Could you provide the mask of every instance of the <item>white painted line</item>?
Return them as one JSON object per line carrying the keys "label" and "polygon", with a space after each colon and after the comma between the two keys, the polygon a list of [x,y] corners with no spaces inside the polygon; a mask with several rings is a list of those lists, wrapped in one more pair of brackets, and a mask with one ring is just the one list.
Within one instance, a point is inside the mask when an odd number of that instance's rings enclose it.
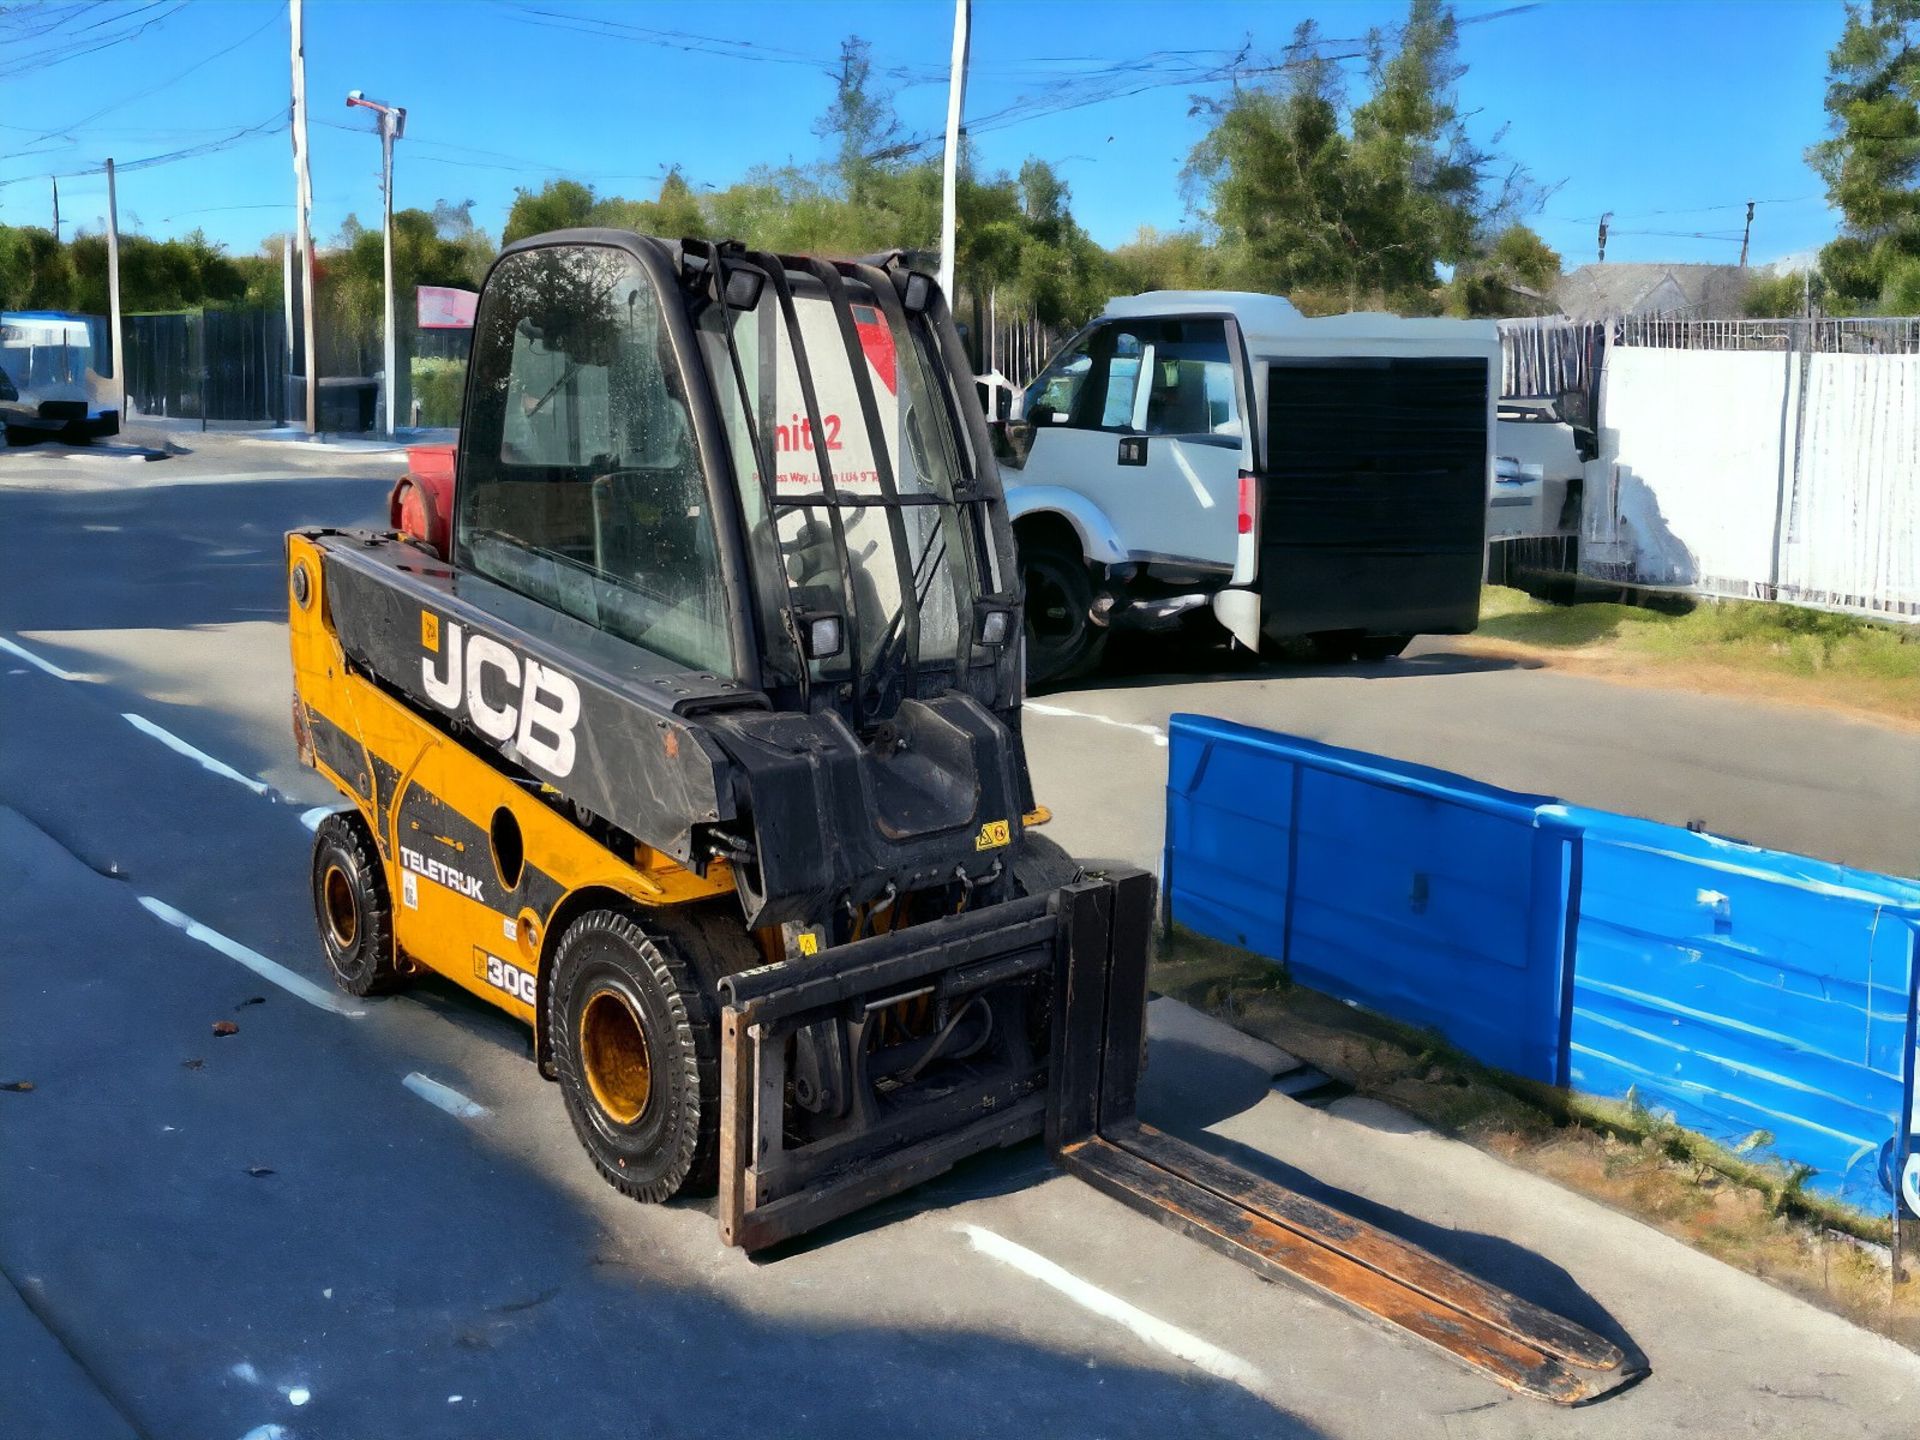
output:
{"label": "white painted line", "polygon": [[1090,1312],[1117,1323],[1143,1341],[1189,1363],[1208,1374],[1260,1393],[1264,1386],[1264,1375],[1248,1362],[1077,1277],[1045,1257],[978,1225],[962,1224],[954,1228],[967,1237],[975,1249],[1010,1266],[1052,1288]]}
{"label": "white painted line", "polygon": [[17,657],[55,678],[67,681],[80,681],[86,677],[66,670],[41,657],[32,651],[4,637],[0,637],[0,649]]}
{"label": "white painted line", "polygon": [[246,775],[187,743],[144,717],[132,712],[123,712],[123,718],[135,728],[178,753],[191,759],[212,773],[240,784],[259,796],[272,797],[272,788]]}
{"label": "white painted line", "polygon": [[155,897],[139,896],[139,903],[152,914],[202,943],[236,961],[293,995],[321,1009],[351,1018],[359,1018],[365,1013],[335,993],[312,982],[244,945],[215,931]]}
{"label": "white painted line", "polygon": [[1153,724],[1121,721],[1104,715],[1076,710],[1067,707],[1027,700],[1022,703],[1024,709],[1043,715],[1084,719],[1112,727],[1136,732],[1150,737],[1157,746],[1166,747],[1169,742],[1164,728]]}
{"label": "white painted line", "polygon": [[401,1081],[405,1088],[429,1103],[456,1117],[469,1120],[486,1118],[491,1111],[454,1089],[417,1072],[411,1072]]}

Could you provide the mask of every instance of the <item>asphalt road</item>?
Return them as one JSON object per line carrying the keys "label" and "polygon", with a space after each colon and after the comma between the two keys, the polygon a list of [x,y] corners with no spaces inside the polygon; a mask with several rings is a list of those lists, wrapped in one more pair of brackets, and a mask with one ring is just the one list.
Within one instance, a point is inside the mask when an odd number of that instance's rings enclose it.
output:
{"label": "asphalt road", "polygon": [[[293,524],[371,522],[394,462],[216,440],[157,464],[1,453],[0,810],[0,1080],[34,1084],[0,1100],[0,1435],[270,1437],[825,1434],[1429,1437],[1911,1434],[1920,1360],[1589,1202],[1358,1101],[1309,1110],[1266,1090],[1273,1054],[1180,1008],[1156,1003],[1146,1117],[1244,1163],[1326,1196],[1645,1352],[1652,1378],[1592,1408],[1559,1412],[1513,1397],[1414,1342],[1246,1272],[1051,1171],[1036,1145],[985,1158],[763,1263],[721,1248],[706,1201],[647,1208],[625,1201],[591,1175],[519,1027],[445,985],[352,1004],[325,987],[306,891],[307,809],[333,797],[293,761],[279,535]],[[1459,662],[1431,645],[1412,661],[1360,670],[1120,676],[1041,698],[1027,725],[1036,780],[1069,847],[1153,862],[1165,766],[1154,735],[1172,709],[1202,710],[1465,769],[1482,777],[1913,873],[1920,806],[1920,740],[1842,721]],[[448,1114],[407,1087],[411,1075],[452,1087],[482,1113]]]}

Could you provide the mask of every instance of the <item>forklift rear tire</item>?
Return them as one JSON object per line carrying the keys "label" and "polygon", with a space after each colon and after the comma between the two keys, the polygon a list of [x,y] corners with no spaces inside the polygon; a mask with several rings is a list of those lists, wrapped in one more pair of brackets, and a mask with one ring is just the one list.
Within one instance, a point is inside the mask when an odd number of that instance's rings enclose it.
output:
{"label": "forklift rear tire", "polygon": [[628,1196],[647,1202],[663,1202],[685,1189],[711,1190],[717,1174],[719,1083],[716,1022],[689,964],[665,939],[646,933],[625,914],[594,910],[570,925],[556,950],[548,1014],[549,1048],[573,1128],[604,1179]]}
{"label": "forklift rear tire", "polygon": [[391,900],[374,840],[363,818],[356,811],[329,814],[316,829],[312,861],[313,900],[323,948],[337,985],[352,995],[364,997],[394,989],[402,979],[396,965]]}

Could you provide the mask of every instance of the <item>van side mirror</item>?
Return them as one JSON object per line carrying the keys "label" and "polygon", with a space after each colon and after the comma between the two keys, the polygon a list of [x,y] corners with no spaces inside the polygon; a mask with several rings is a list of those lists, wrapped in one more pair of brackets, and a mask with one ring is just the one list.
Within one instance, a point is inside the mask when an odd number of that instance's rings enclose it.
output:
{"label": "van side mirror", "polygon": [[1577,428],[1592,429],[1590,398],[1586,390],[1577,388],[1560,391],[1556,397],[1555,410],[1559,418],[1566,423]]}

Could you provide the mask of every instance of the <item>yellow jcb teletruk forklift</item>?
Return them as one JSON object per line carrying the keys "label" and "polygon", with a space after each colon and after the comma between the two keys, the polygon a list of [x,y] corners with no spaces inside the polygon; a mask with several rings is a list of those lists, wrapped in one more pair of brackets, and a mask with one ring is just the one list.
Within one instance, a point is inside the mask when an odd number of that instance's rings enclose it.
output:
{"label": "yellow jcb teletruk forklift", "polygon": [[327,960],[342,987],[363,996],[434,971],[532,1026],[534,1054],[601,1175],[641,1201],[715,1186],[724,1240],[758,1251],[944,1171],[967,1155],[1041,1135],[1059,1164],[1124,1202],[1273,1276],[1291,1276],[1428,1340],[1518,1390],[1564,1403],[1592,1398],[1639,1372],[1615,1345],[1355,1220],[1237,1169],[1136,1120],[1155,884],[1139,871],[1088,877],[1041,835],[1021,738],[1021,583],[989,437],[945,297],[896,256],[851,264],[592,229],[549,234],[510,245],[492,267],[478,305],[462,424],[451,466],[416,463],[394,499],[395,533],[296,530],[287,541],[299,751],[353,803],[319,826],[312,892]]}

